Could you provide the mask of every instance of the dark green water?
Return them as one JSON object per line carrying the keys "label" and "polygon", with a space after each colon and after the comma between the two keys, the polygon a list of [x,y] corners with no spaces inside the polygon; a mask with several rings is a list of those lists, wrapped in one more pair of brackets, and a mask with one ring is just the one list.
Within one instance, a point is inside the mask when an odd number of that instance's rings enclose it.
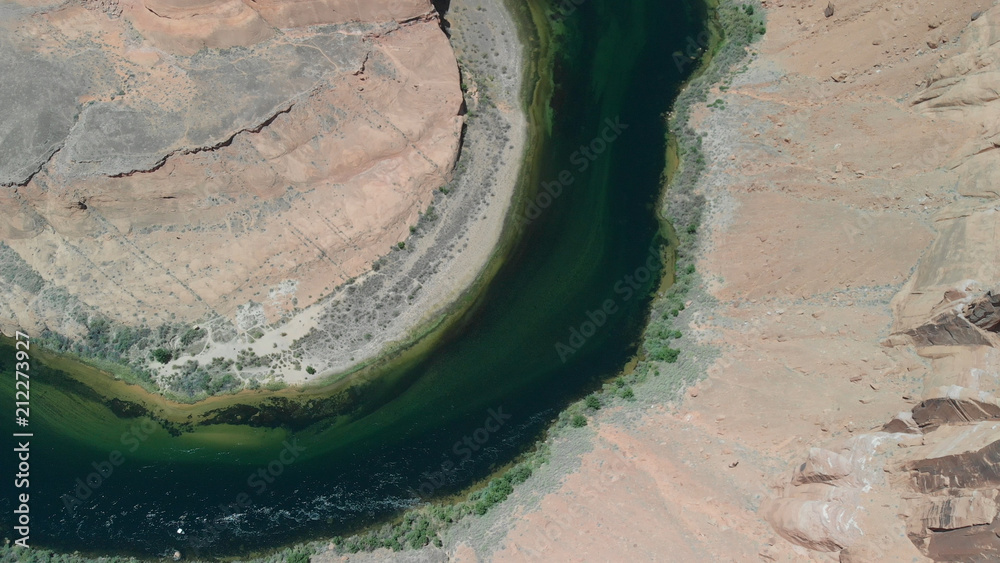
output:
{"label": "dark green water", "polygon": [[[411,506],[427,494],[439,495],[461,490],[532,445],[561,408],[621,369],[634,353],[659,267],[659,239],[655,210],[665,158],[663,119],[683,77],[671,58],[705,25],[700,4],[687,0],[588,0],[557,18],[567,33],[555,70],[552,134],[540,158],[542,180],[573,179],[526,228],[519,244],[478,303],[428,356],[389,374],[371,390],[363,415],[319,423],[300,431],[215,425],[175,437],[143,418],[121,419],[36,361],[32,369],[31,544],[69,551],[162,555],[176,550],[204,556],[240,554],[303,540],[342,534]],[[121,451],[121,464],[69,514],[62,499],[115,451]],[[3,422],[5,496],[0,505],[12,529],[13,422]],[[1,401],[13,405],[13,349],[0,345]],[[428,477],[448,460],[459,465],[440,487]],[[280,474],[269,482],[247,478],[268,464]],[[283,442],[294,442],[302,452],[282,454]],[[459,444],[468,435],[477,450]],[[607,300],[612,314],[597,314]],[[146,439],[121,438],[127,431]],[[574,329],[590,336],[572,338]],[[579,149],[589,144],[592,158]]]}

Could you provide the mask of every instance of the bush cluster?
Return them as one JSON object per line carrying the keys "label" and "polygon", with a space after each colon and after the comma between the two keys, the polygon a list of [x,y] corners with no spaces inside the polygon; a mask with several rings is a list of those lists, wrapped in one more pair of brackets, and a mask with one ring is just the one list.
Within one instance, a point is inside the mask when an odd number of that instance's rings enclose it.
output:
{"label": "bush cluster", "polygon": [[226,393],[237,392],[243,388],[243,382],[233,374],[233,360],[228,360],[221,357],[215,357],[208,365],[201,365],[197,360],[189,360],[182,365],[173,367],[175,372],[166,377],[165,382],[168,389],[186,398],[196,398]]}
{"label": "bush cluster", "polygon": [[76,554],[63,554],[55,553],[45,549],[33,547],[26,549],[20,547],[4,545],[0,547],[0,563],[140,563],[133,557],[108,557],[90,558]]}

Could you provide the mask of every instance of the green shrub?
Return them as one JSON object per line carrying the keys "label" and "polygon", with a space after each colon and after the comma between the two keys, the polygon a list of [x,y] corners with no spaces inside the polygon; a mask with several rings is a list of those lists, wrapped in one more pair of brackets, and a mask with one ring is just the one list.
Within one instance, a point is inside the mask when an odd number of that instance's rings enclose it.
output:
{"label": "green shrub", "polygon": [[316,373],[316,369],[315,368],[311,366],[307,366],[305,369],[306,372],[311,375]]}
{"label": "green shrub", "polygon": [[509,472],[511,484],[520,484],[527,480],[532,475],[532,470],[530,466],[526,464],[520,464]]}
{"label": "green shrub", "polygon": [[655,361],[662,361],[668,363],[675,363],[677,360],[681,351],[678,349],[674,349],[664,345],[665,346],[658,346],[650,350],[650,358]]}
{"label": "green shrub", "polygon": [[163,348],[158,348],[152,351],[152,356],[154,360],[162,364],[166,364],[170,362],[173,357],[171,352]]}
{"label": "green shrub", "polygon": [[571,420],[571,427],[578,428],[586,426],[588,422],[586,417],[580,414],[574,414]]}
{"label": "green shrub", "polygon": [[180,340],[182,345],[186,347],[201,337],[203,333],[200,329],[196,328],[191,328],[185,332],[182,336]]}
{"label": "green shrub", "polygon": [[596,410],[600,409],[601,405],[600,399],[595,395],[590,395],[586,398],[585,403],[586,407],[591,409]]}
{"label": "green shrub", "polygon": [[274,380],[269,382],[264,386],[266,390],[271,391],[278,391],[283,389],[287,387],[287,383],[283,381],[278,380]]}
{"label": "green shrub", "polygon": [[474,512],[478,515],[483,515],[493,506],[503,501],[513,492],[512,479],[509,473],[502,478],[492,480],[482,494],[474,506]]}

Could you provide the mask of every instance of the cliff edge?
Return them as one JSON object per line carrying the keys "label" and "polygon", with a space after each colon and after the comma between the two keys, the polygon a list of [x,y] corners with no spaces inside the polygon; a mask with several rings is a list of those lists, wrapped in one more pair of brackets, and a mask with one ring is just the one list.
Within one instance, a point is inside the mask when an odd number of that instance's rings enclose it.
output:
{"label": "cliff edge", "polygon": [[[0,87],[5,104],[0,116],[0,275],[0,330],[39,333],[83,356],[134,364],[163,386],[177,362],[153,362],[147,351],[160,346],[174,357],[202,354],[223,358],[230,372],[243,346],[298,318],[297,328],[284,330],[287,340],[273,347],[303,370],[301,352],[292,360],[292,342],[315,327],[309,308],[367,272],[408,237],[428,209],[438,189],[450,181],[462,140],[465,109],[457,62],[430,0],[382,1],[90,0],[75,2],[10,2],[0,7],[0,67],[7,78]],[[256,361],[259,373],[246,372],[244,379],[281,378],[277,357]]]}

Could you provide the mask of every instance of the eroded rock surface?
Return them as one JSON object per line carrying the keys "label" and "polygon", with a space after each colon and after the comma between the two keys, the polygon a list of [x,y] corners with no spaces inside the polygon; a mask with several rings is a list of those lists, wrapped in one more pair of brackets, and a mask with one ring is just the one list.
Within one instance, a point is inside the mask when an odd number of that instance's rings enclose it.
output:
{"label": "eroded rock surface", "polygon": [[[884,346],[897,350],[913,350],[930,364],[923,378],[923,396],[910,410],[898,414],[880,430],[855,437],[895,442],[876,456],[887,478],[862,490],[850,481],[850,475],[823,480],[824,489],[809,488],[801,469],[793,472],[781,498],[772,501],[768,519],[779,533],[798,545],[817,550],[843,550],[840,561],[851,560],[853,550],[873,545],[861,537],[882,535],[892,524],[872,518],[865,523],[860,515],[871,513],[873,504],[904,499],[895,517],[906,524],[906,535],[925,557],[937,561],[996,561],[1000,556],[998,501],[1000,497],[1000,365],[997,329],[1000,325],[1000,301],[994,288],[1000,281],[996,258],[998,220],[995,183],[1000,164],[995,155],[1000,98],[996,94],[1000,71],[997,55],[1000,44],[1000,8],[984,11],[961,35],[958,50],[945,57],[929,75],[926,88],[910,100],[915,112],[978,130],[978,136],[969,137],[950,167],[957,180],[957,199],[937,213],[937,239],[920,261],[914,274],[894,300],[895,326]],[[847,505],[830,507],[859,516],[861,535],[844,538],[841,522],[831,518],[820,521],[795,513],[795,504],[818,503],[847,498]],[[805,524],[814,525],[808,535],[801,532]]]}
{"label": "eroded rock surface", "polygon": [[0,100],[0,270],[6,283],[0,291],[0,329],[58,333],[75,338],[93,334],[93,319],[100,317],[120,326],[147,327],[215,322],[210,327],[241,330],[278,323],[330,294],[340,285],[371,270],[373,262],[408,236],[437,189],[449,180],[459,150],[464,120],[458,66],[430,0],[380,1],[103,0],[59,3],[0,3]]}

